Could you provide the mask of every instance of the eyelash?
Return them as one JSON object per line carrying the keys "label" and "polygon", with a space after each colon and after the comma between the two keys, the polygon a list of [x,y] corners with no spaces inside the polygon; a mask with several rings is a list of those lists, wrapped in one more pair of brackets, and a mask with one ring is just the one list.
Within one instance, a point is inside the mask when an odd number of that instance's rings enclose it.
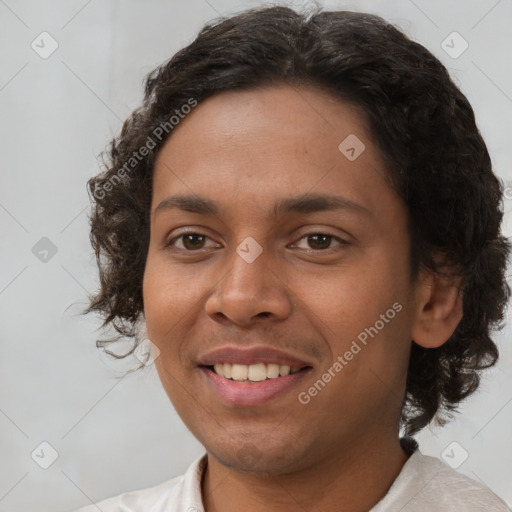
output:
{"label": "eyelash", "polygon": [[[312,232],[304,234],[299,240],[299,241],[312,236],[321,235],[327,236],[340,243],[336,246],[325,249],[303,249],[301,250],[312,252],[320,253],[325,253],[329,254],[336,250],[336,247],[344,246],[350,243],[329,232],[317,231],[319,232]],[[175,247],[174,242],[188,235],[197,235],[210,239],[206,234],[195,231],[186,231],[173,238],[168,242],[166,243],[166,247],[176,250],[189,253],[198,253],[205,248],[201,248],[194,250],[190,250],[178,248]]]}

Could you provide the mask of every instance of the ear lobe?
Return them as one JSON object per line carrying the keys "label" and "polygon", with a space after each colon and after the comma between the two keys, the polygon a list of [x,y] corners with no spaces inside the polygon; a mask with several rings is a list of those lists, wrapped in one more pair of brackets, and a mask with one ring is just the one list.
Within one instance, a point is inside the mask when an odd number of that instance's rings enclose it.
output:
{"label": "ear lobe", "polygon": [[417,296],[415,319],[412,328],[412,338],[415,343],[425,348],[436,348],[441,346],[453,335],[463,316],[463,291],[461,278],[430,272],[424,279],[419,279],[416,292]]}

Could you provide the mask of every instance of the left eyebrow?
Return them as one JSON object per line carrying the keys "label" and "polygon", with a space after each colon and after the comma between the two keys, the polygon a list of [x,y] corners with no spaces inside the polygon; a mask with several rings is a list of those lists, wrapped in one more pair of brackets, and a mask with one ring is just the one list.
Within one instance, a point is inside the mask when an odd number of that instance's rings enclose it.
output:
{"label": "left eyebrow", "polygon": [[[371,212],[363,206],[345,197],[332,195],[310,194],[305,194],[295,197],[281,199],[274,204],[270,214],[276,218],[291,213],[312,213],[324,211],[351,210],[355,213],[371,216]],[[161,201],[154,211],[154,215],[165,210],[179,209],[193,213],[208,215],[219,215],[220,207],[217,202],[201,197],[189,195],[177,195],[170,196]]]}
{"label": "left eyebrow", "polygon": [[273,216],[277,217],[284,214],[291,213],[312,213],[324,211],[351,210],[357,213],[361,213],[370,216],[371,214],[369,210],[363,206],[347,198],[333,195],[307,194],[291,198],[282,199],[275,204],[273,208]]}

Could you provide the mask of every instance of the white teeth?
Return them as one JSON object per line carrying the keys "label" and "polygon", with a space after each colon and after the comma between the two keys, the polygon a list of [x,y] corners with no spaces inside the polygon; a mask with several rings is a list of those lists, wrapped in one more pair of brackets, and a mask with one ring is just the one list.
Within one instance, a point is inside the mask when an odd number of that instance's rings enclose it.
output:
{"label": "white teeth", "polygon": [[[232,378],[232,364],[230,363],[220,363],[214,365],[214,369],[216,373],[227,378]],[[239,379],[234,379],[237,380],[241,380]]]}
{"label": "white teeth", "polygon": [[279,373],[281,376],[285,376],[289,374],[291,369],[290,366],[285,365],[281,365],[279,369]]}
{"label": "white teeth", "polygon": [[279,372],[280,366],[277,364],[268,364],[267,367],[267,378],[276,378],[279,376]]}
{"label": "white teeth", "polygon": [[233,380],[240,381],[247,380],[248,372],[248,366],[246,365],[234,364],[232,366],[232,372],[231,377]]}
{"label": "white teeth", "polygon": [[280,376],[285,376],[299,372],[302,367],[291,367],[287,365],[280,365],[272,363],[268,364],[260,363],[251,365],[247,365],[226,363],[219,363],[214,365],[214,370],[219,376],[237,381],[246,381],[257,382],[276,378]]}
{"label": "white teeth", "polygon": [[262,381],[266,379],[267,377],[267,373],[266,369],[265,364],[259,363],[261,364],[256,364],[248,366],[248,380],[255,381]]}

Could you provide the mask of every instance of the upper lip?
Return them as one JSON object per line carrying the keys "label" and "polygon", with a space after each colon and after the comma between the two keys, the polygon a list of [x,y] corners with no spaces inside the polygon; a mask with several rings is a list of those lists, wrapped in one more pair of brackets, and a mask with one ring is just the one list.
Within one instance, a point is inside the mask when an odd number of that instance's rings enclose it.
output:
{"label": "upper lip", "polygon": [[238,346],[224,346],[208,352],[202,355],[198,359],[199,366],[210,366],[222,363],[241,364],[248,365],[261,363],[285,365],[292,367],[299,367],[312,366],[309,362],[298,358],[287,353],[271,347],[265,346],[242,347]]}

